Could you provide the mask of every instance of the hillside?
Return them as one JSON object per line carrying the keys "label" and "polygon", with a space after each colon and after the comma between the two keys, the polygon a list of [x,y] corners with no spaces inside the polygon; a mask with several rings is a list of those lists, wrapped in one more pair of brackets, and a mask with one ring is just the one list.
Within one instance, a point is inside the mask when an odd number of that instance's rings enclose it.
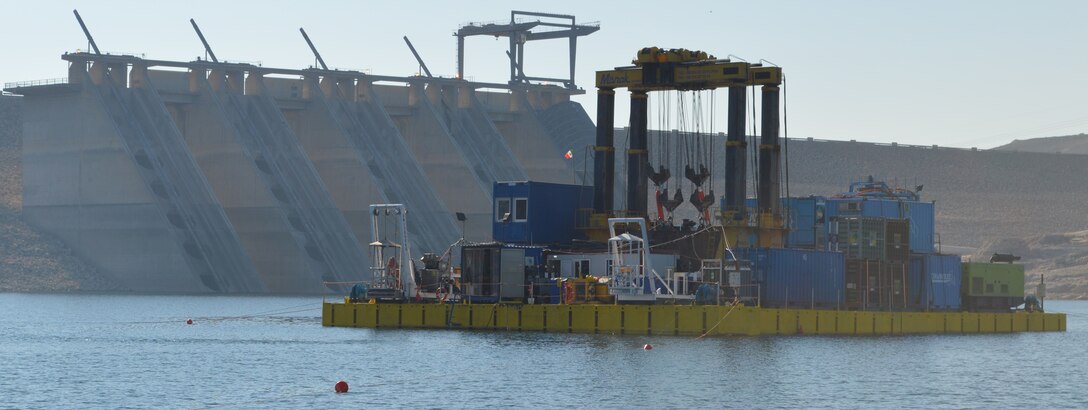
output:
{"label": "hillside", "polygon": [[1021,256],[1027,272],[1027,291],[1032,294],[1041,274],[1046,274],[1047,298],[1088,300],[1088,230],[1074,232],[1049,234],[1017,238],[1000,239],[987,241],[971,258],[977,260],[987,260],[994,253],[1011,253]]}
{"label": "hillside", "polygon": [[1027,139],[1025,140],[1015,140],[1005,145],[994,148],[994,150],[1051,153],[1074,154],[1088,154],[1088,134],[1082,133],[1075,135]]}
{"label": "hillside", "polygon": [[[907,187],[923,185],[922,200],[937,202],[937,230],[941,244],[958,247],[977,248],[988,240],[1088,229],[1088,217],[1081,205],[1088,200],[1088,173],[1088,156],[996,150],[978,150],[938,147],[804,139],[790,139],[786,148],[788,155],[789,194],[793,196],[831,195],[845,191],[851,182],[871,176]],[[724,136],[718,135],[714,142],[714,170],[720,170],[724,161]],[[719,197],[724,190],[724,180],[715,175],[713,189]],[[625,130],[617,129],[616,140],[622,145],[627,140]],[[617,175],[626,175],[625,164],[617,160]],[[685,204],[679,209],[694,212],[690,205]],[[749,185],[749,196],[755,195],[755,186]],[[623,152],[627,147],[620,146],[616,152]],[[625,198],[619,191],[616,198]],[[651,138],[651,150],[656,146]],[[652,161],[658,158],[651,152]],[[759,144],[754,139],[749,145]]]}
{"label": "hillside", "polygon": [[1004,151],[980,151],[930,147],[898,146],[848,142],[828,142],[798,140],[789,142],[791,194],[826,193],[842,191],[851,180],[858,180],[868,175],[882,177],[909,187],[923,184],[922,199],[937,202],[937,228],[942,244],[972,247],[979,247],[987,240],[1009,237],[1021,237],[1088,228],[1088,214],[1084,213],[1082,205],[1088,198],[1088,179],[1081,177],[1088,174],[1088,156]]}

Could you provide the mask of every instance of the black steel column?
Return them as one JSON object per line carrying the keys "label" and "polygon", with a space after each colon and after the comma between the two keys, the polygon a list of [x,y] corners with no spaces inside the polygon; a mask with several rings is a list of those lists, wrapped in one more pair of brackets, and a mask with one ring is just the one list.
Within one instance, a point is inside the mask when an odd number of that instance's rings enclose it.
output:
{"label": "black steel column", "polygon": [[614,173],[615,159],[614,136],[614,89],[598,89],[596,144],[594,148],[594,192],[593,203],[594,213],[607,213],[613,210],[614,185],[615,177]]}
{"label": "black steel column", "polygon": [[759,149],[759,165],[758,206],[760,212],[769,212],[775,215],[779,214],[779,198],[780,194],[779,179],[781,166],[779,132],[779,87],[775,85],[763,85],[762,90],[762,132]]}
{"label": "black steel column", "polygon": [[728,92],[728,115],[726,151],[725,197],[726,203],[725,212],[733,214],[733,221],[741,221],[746,220],[746,173],[747,169],[745,124],[746,110],[746,86],[731,86]]}
{"label": "black steel column", "polygon": [[630,132],[627,165],[628,172],[627,191],[627,208],[629,216],[646,216],[648,203],[648,176],[646,172],[648,161],[648,145],[647,141],[648,125],[647,119],[648,111],[648,104],[647,93],[643,91],[631,91]]}

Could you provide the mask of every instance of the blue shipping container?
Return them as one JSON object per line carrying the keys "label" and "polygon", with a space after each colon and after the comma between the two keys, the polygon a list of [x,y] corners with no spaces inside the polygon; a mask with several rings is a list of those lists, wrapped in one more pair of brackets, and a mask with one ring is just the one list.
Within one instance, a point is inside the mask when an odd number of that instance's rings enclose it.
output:
{"label": "blue shipping container", "polygon": [[498,242],[528,244],[554,244],[569,243],[574,239],[582,239],[576,225],[578,210],[592,207],[592,187],[527,181],[519,182],[495,182],[493,188],[493,238]]}
{"label": "blue shipping container", "polygon": [[759,285],[761,303],[763,306],[837,309],[842,307],[844,288],[844,270],[845,260],[842,252],[813,250],[766,248],[741,249],[737,254],[738,258],[748,259],[751,263],[753,283]]}
{"label": "blue shipping container", "polygon": [[[826,240],[820,238],[826,238],[826,221],[824,209],[826,198],[815,196],[808,197],[788,198],[780,198],[782,209],[787,213],[786,226],[788,231],[786,247],[793,248],[813,248],[824,249]],[[746,203],[750,212],[755,212],[757,205],[757,199],[749,198]],[[721,206],[724,206],[724,198]]]}
{"label": "blue shipping container", "polygon": [[962,271],[961,258],[957,255],[917,254],[912,254],[910,258],[908,285],[908,298],[912,307],[922,310],[939,310],[952,311],[959,310],[961,306],[961,281]]}
{"label": "blue shipping container", "polygon": [[785,198],[783,204],[788,214],[787,221],[787,247],[816,247],[819,242],[817,238],[825,234],[825,219],[823,210],[824,204],[824,198],[812,197],[808,198]]}
{"label": "blue shipping container", "polygon": [[[926,202],[864,197],[844,198],[829,198],[813,196],[800,198],[781,198],[782,204],[789,214],[788,225],[787,247],[827,249],[827,221],[834,217],[853,216],[878,217],[909,220],[910,234],[910,251],[916,253],[934,253],[935,211],[935,203]],[[750,197],[746,203],[752,213],[757,205],[756,199]],[[721,206],[725,207],[723,198]]]}

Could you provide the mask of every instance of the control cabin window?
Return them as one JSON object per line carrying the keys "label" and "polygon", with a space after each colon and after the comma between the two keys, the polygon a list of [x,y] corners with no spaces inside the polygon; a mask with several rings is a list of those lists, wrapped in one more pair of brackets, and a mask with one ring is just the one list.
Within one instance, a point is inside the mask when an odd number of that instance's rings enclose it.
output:
{"label": "control cabin window", "polygon": [[527,221],[527,208],[528,202],[527,198],[516,198],[514,201],[514,207],[513,220],[516,222],[523,222]]}
{"label": "control cabin window", "polygon": [[511,200],[507,198],[501,198],[496,200],[496,204],[495,219],[499,222],[503,222],[504,217],[506,214],[511,212]]}
{"label": "control cabin window", "polygon": [[580,278],[585,276],[589,274],[590,261],[587,259],[585,260],[578,260],[574,261],[574,274],[576,278]]}

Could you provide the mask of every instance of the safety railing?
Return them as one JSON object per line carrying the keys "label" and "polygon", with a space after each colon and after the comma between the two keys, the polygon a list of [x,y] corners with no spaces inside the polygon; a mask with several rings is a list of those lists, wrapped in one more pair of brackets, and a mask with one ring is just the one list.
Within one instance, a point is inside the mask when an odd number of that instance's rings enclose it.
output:
{"label": "safety railing", "polygon": [[[146,58],[146,53],[133,52],[117,51],[101,51],[100,54],[109,56],[123,56],[139,58],[143,59]],[[91,50],[76,49],[75,53],[99,54],[94,52]]]}
{"label": "safety railing", "polygon": [[20,88],[24,87],[45,86],[50,85],[67,84],[70,80],[66,77],[61,78],[54,78],[34,80],[15,82],[4,83],[4,89]]}
{"label": "safety railing", "polygon": [[222,60],[221,63],[232,64],[246,64],[256,66],[263,66],[263,61],[259,60]]}

